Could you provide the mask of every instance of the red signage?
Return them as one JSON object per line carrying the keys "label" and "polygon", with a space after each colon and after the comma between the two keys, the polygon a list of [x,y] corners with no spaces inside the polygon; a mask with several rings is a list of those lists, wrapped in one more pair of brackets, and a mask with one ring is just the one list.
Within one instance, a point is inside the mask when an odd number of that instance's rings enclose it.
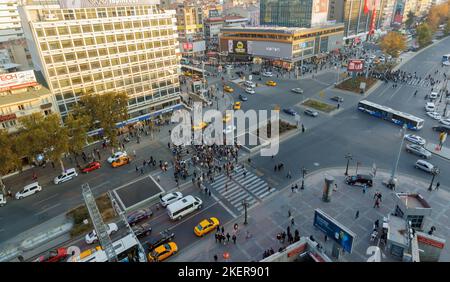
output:
{"label": "red signage", "polygon": [[193,48],[193,44],[191,43],[183,43],[183,48],[185,51],[192,50]]}
{"label": "red signage", "polygon": [[347,71],[352,72],[362,72],[364,68],[364,60],[354,59],[352,60],[350,60],[348,64]]}
{"label": "red signage", "polygon": [[304,251],[306,248],[306,244],[303,244],[294,249],[290,251],[287,255],[287,257],[289,257],[300,254],[300,253],[304,252]]}
{"label": "red signage", "polygon": [[10,120],[16,119],[16,114],[12,113],[14,114],[4,115],[0,115],[0,122],[2,122]]}
{"label": "red signage", "polygon": [[435,247],[441,249],[443,249],[445,245],[444,244],[444,243],[421,236],[417,236],[418,242]]}

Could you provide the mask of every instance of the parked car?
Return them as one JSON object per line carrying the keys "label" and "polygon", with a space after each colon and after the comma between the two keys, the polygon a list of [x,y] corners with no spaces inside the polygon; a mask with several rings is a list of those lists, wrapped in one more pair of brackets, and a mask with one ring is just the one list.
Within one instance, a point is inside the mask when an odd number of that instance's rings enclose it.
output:
{"label": "parked car", "polygon": [[249,87],[248,86],[245,90],[246,93],[251,94],[255,94],[255,90],[253,88]]}
{"label": "parked car", "polygon": [[54,178],[54,184],[59,184],[70,180],[77,176],[78,176],[78,174],[75,169],[76,168],[72,168],[65,170],[62,174]]}
{"label": "parked car", "polygon": [[202,237],[206,234],[216,229],[219,224],[220,224],[218,219],[215,217],[210,217],[212,218],[202,220],[199,224],[194,227],[194,232],[197,236]]}
{"label": "parked car", "polygon": [[420,159],[416,161],[415,166],[417,168],[429,173],[433,173],[431,172],[436,169],[437,172],[439,172],[439,169],[432,164],[424,160],[423,160]]}
{"label": "parked car", "polygon": [[151,239],[143,244],[145,248],[149,250],[150,251],[163,244],[171,241],[174,239],[175,235],[173,232],[170,232],[166,230],[161,232],[159,237],[152,239]]}
{"label": "parked car", "polygon": [[287,113],[286,114],[294,116],[297,115],[297,112],[295,111],[291,108],[286,108],[288,109],[283,109],[283,112]]}
{"label": "parked car", "polygon": [[0,207],[4,206],[5,204],[6,206],[7,200],[6,202],[6,197],[2,194],[0,194]]}
{"label": "parked car", "polygon": [[349,185],[356,186],[363,186],[367,185],[368,187],[372,187],[373,183],[373,179],[372,176],[368,175],[356,174],[358,175],[348,176],[345,179],[345,183]]}
{"label": "parked car", "polygon": [[242,95],[239,95],[240,100],[242,101],[246,101],[249,99],[247,97],[241,94]]}
{"label": "parked car", "polygon": [[171,256],[176,254],[178,250],[178,248],[175,242],[168,242],[168,243],[161,245],[156,248],[151,252],[148,255],[148,260],[151,262],[159,262],[163,261]]}
{"label": "parked car", "polygon": [[422,147],[422,146],[414,144],[407,144],[406,147],[406,151],[413,154],[420,156],[421,158],[425,158],[427,159],[431,158],[432,154],[427,150]]}
{"label": "parked car", "polygon": [[118,151],[113,154],[107,159],[108,163],[112,163],[118,159],[122,156],[127,156],[127,155],[126,151]]}
{"label": "parked car", "polygon": [[317,117],[318,116],[318,112],[313,110],[308,109],[304,110],[304,112],[305,114],[313,117]]}
{"label": "parked car", "polygon": [[144,223],[142,224],[133,226],[132,229],[135,234],[137,238],[140,238],[148,236],[151,233],[152,229],[148,223]]}
{"label": "parked car", "polygon": [[127,215],[127,220],[130,225],[133,226],[139,222],[143,220],[147,219],[153,215],[153,213],[151,210],[151,208],[144,208],[130,213],[130,214]]}
{"label": "parked car", "polygon": [[84,166],[81,170],[82,173],[87,173],[97,169],[101,168],[101,163],[97,161],[93,161],[95,162],[92,162]]}
{"label": "parked car", "polygon": [[[98,237],[96,233],[95,229],[85,235],[85,241],[87,244],[91,244],[97,241],[98,241]],[[117,224],[113,223],[106,224],[108,236],[109,235],[111,235],[113,233],[118,231],[118,227]]]}
{"label": "parked car", "polygon": [[293,92],[299,94],[303,94],[304,93],[303,89],[299,88],[294,88],[290,90]]}
{"label": "parked car", "polygon": [[442,118],[440,114],[437,112],[427,112],[426,114],[430,117],[435,120],[440,120]]}
{"label": "parked car", "polygon": [[42,191],[42,187],[40,186],[38,182],[34,182],[25,186],[21,191],[19,191],[15,194],[15,198],[18,200],[27,197],[36,193]]}
{"label": "parked car", "polygon": [[67,249],[63,247],[57,249],[48,251],[44,254],[35,259],[34,262],[64,262],[67,258],[69,254],[67,253]]}
{"label": "parked car", "polygon": [[262,76],[267,77],[272,77],[273,76],[272,72],[264,72],[263,71]]}
{"label": "parked car", "polygon": [[411,134],[406,134],[404,138],[408,141],[415,144],[420,145],[422,146],[426,144],[426,140],[423,138],[417,135]]}
{"label": "parked car", "polygon": [[426,112],[434,112],[436,109],[436,107],[434,103],[433,103],[430,102],[426,104],[425,107]]}
{"label": "parked car", "polygon": [[434,126],[431,128],[435,131],[441,132],[445,132],[450,133],[450,126],[444,125],[436,125],[438,126]]}
{"label": "parked car", "polygon": [[450,118],[446,118],[448,119],[441,119],[439,122],[445,125],[450,125]]}
{"label": "parked car", "polygon": [[345,100],[341,97],[339,96],[335,96],[330,99],[339,103],[343,102]]}
{"label": "parked car", "polygon": [[431,92],[429,96],[430,99],[437,99],[438,97],[438,92]]}
{"label": "parked car", "polygon": [[182,198],[183,198],[183,194],[180,192],[171,192],[173,193],[169,193],[163,196],[160,196],[160,202],[163,207],[165,207],[170,204],[177,201],[178,200]]}

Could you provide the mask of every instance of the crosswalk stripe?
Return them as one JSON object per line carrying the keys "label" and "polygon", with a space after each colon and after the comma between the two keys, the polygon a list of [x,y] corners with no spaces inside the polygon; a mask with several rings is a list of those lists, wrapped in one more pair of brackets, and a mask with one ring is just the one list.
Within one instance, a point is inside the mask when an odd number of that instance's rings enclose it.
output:
{"label": "crosswalk stripe", "polygon": [[222,195],[226,197],[232,194],[236,191],[242,190],[242,188],[240,186],[237,185],[233,186],[234,187],[228,189],[228,191],[221,193]]}
{"label": "crosswalk stripe", "polygon": [[226,199],[230,202],[230,203],[234,205],[236,201],[242,200],[243,199],[247,196],[250,195],[244,191],[242,191]]}
{"label": "crosswalk stripe", "polygon": [[225,185],[220,187],[216,190],[223,194],[227,193],[235,189],[236,188],[240,187],[240,186],[234,183],[230,183],[232,184],[228,185],[227,189],[225,189]]}
{"label": "crosswalk stripe", "polygon": [[268,191],[267,191],[261,195],[257,195],[260,197],[258,198],[263,198],[269,194],[271,193]]}
{"label": "crosswalk stripe", "polygon": [[246,187],[251,187],[257,185],[263,185],[261,184],[266,182],[265,181],[259,178],[256,179],[251,182],[244,184],[242,185]]}
{"label": "crosswalk stripe", "polygon": [[216,186],[217,186],[221,185],[227,181],[229,180],[226,178],[222,178],[222,179],[214,181],[215,182],[211,185]]}
{"label": "crosswalk stripe", "polygon": [[242,197],[237,198],[230,202],[233,206],[234,205],[237,203],[243,202],[241,201],[243,200],[250,201],[250,199],[254,198],[248,194],[246,195],[245,195]]}
{"label": "crosswalk stripe", "polygon": [[251,176],[247,176],[247,178],[243,181],[240,183],[245,186],[246,184],[255,180],[255,179],[259,179],[258,176],[257,176],[253,174]]}
{"label": "crosswalk stripe", "polygon": [[253,194],[254,193],[256,196],[260,197],[259,196],[266,191],[268,191],[268,186],[266,182],[265,185],[261,186],[257,189],[253,190],[251,190]]}

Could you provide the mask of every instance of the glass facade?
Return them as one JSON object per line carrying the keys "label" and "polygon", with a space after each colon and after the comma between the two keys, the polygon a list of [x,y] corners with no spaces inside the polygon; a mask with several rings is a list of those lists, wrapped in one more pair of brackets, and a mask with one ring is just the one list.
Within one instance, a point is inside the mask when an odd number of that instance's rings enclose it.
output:
{"label": "glass facade", "polygon": [[295,27],[311,27],[311,23],[313,0],[260,0],[260,25],[276,26]]}
{"label": "glass facade", "polygon": [[[344,0],[344,12],[343,16],[345,27],[345,37],[349,37],[354,36],[358,34],[367,32],[370,30],[370,26],[372,17],[372,11],[364,15],[364,0]],[[381,24],[381,8],[384,1],[379,1],[379,4],[376,8],[377,12],[375,24],[375,28],[379,28]]]}

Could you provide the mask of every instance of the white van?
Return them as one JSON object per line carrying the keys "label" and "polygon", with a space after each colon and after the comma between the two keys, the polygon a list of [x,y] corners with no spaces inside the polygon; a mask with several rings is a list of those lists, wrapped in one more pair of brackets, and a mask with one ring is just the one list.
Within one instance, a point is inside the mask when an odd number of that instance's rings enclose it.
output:
{"label": "white van", "polygon": [[15,194],[15,198],[18,199],[18,200],[23,198],[34,194],[38,192],[42,191],[42,187],[40,186],[38,182],[35,182],[25,186],[23,189]]}
{"label": "white van", "polygon": [[77,172],[76,172],[75,168],[71,168],[66,170],[62,173],[62,174],[54,178],[54,184],[57,184],[65,182],[72,179],[74,177],[78,176]]}
{"label": "white van", "polygon": [[202,201],[200,198],[192,196],[193,195],[189,195],[167,206],[167,209],[169,217],[173,220],[179,220],[184,216],[196,210],[201,209],[202,205]]}
{"label": "white van", "polygon": [[250,81],[245,81],[244,85],[248,87],[254,88],[255,86],[256,88],[256,84],[254,82]]}

